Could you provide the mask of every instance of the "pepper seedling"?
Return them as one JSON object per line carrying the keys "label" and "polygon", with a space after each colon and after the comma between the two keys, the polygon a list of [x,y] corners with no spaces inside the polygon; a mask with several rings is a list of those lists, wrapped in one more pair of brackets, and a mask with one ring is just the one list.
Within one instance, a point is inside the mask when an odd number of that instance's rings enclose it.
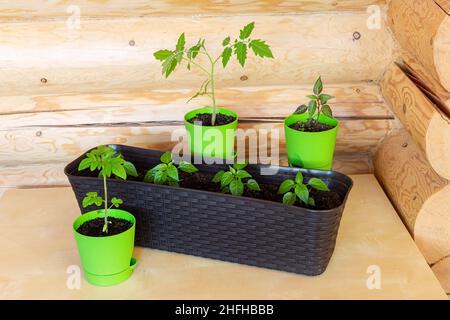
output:
{"label": "pepper seedling", "polygon": [[302,105],[297,108],[294,114],[303,114],[308,112],[308,122],[316,121],[317,123],[319,120],[320,114],[324,114],[324,115],[329,117],[333,117],[333,114],[331,108],[328,104],[329,100],[333,99],[334,97],[330,95],[322,93],[323,91],[323,84],[320,76],[315,83],[313,89],[313,95],[306,96],[310,99],[308,105]]}
{"label": "pepper seedling", "polygon": [[[220,61],[225,69],[234,53],[240,65],[244,67],[248,54],[248,50],[251,49],[255,55],[264,58],[274,58],[269,45],[264,41],[260,39],[252,39],[251,35],[255,26],[255,22],[251,22],[241,29],[239,37],[233,40],[228,36],[222,42],[223,49],[221,53],[218,57],[213,57],[211,53],[207,49],[205,45],[205,39],[200,38],[196,44],[188,49],[186,47],[185,32],[179,36],[175,49],[171,50],[165,49],[154,52],[154,57],[158,60],[162,62],[162,73],[167,78],[175,69],[179,65],[184,61],[187,63],[187,69],[191,71],[191,66],[195,66],[205,74],[206,78],[202,83],[198,92],[187,101],[205,95],[211,97],[212,107],[212,124],[214,127],[217,112],[216,107],[215,83],[216,77],[217,65]],[[206,57],[209,65],[206,67],[197,62],[199,54]]]}
{"label": "pepper seedling", "polygon": [[198,170],[194,165],[190,163],[183,160],[177,165],[173,161],[171,152],[165,152],[160,158],[161,163],[152,168],[153,169],[148,170],[144,178],[144,182],[148,182],[157,184],[162,185],[166,184],[178,187],[180,182],[179,178],[179,174],[178,170],[191,174],[197,172]]}
{"label": "pepper seedling", "polygon": [[289,205],[294,205],[298,198],[302,202],[309,206],[314,207],[315,203],[314,199],[310,195],[310,189],[307,187],[313,188],[317,190],[324,191],[330,191],[328,187],[325,182],[320,179],[316,178],[311,178],[306,185],[304,182],[303,174],[299,171],[296,175],[294,180],[290,179],[284,180],[280,185],[278,190],[278,194],[284,194],[283,199],[283,203]]}
{"label": "pepper seedling", "polygon": [[[261,190],[259,185],[256,180],[253,179],[250,173],[243,169],[248,165],[244,164],[234,164],[233,166],[229,166],[229,170],[227,171],[221,170],[215,174],[212,180],[215,184],[220,182],[222,193],[230,193],[236,196],[241,196],[244,192],[245,186],[250,190],[257,191]],[[244,179],[249,179],[245,182],[241,181]]]}
{"label": "pepper seedling", "polygon": [[100,197],[97,192],[88,192],[82,202],[82,206],[85,208],[91,205],[95,205],[99,207],[104,206],[104,221],[103,232],[108,234],[108,229],[110,222],[108,219],[108,210],[113,207],[119,207],[123,202],[120,198],[112,197],[110,206],[108,200],[107,179],[113,175],[124,180],[127,180],[127,175],[134,176],[138,176],[135,166],[130,162],[124,160],[123,156],[112,148],[107,146],[100,146],[86,154],[86,158],[81,161],[78,167],[78,172],[89,168],[91,172],[99,169],[99,177],[103,178],[104,194],[104,198]]}

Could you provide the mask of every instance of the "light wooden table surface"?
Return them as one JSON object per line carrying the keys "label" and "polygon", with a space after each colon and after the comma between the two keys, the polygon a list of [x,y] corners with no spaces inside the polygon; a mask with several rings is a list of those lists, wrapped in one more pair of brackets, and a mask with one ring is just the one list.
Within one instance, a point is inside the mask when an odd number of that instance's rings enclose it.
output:
{"label": "light wooden table surface", "polygon": [[[344,213],[334,255],[326,272],[319,277],[309,277],[154,250],[135,248],[135,255],[139,260],[139,264],[131,278],[126,282],[114,287],[94,287],[82,280],[79,289],[67,285],[69,275],[66,271],[76,269],[80,263],[70,225],[79,212],[74,196],[70,188],[11,190],[4,193],[0,201],[0,299],[93,299],[273,299],[447,299],[446,295],[375,179],[372,175],[353,176],[355,184]],[[369,289],[367,283],[369,276],[368,271],[379,270],[381,289]]]}

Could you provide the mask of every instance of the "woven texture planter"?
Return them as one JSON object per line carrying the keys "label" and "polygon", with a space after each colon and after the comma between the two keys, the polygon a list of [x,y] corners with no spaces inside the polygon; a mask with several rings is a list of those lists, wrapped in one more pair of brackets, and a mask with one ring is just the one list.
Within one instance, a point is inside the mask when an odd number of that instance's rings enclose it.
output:
{"label": "woven texture planter", "polygon": [[[310,210],[268,201],[197,190],[156,185],[137,181],[108,180],[109,195],[123,198],[124,204],[121,208],[136,216],[136,245],[185,254],[308,275],[318,275],[324,272],[333,253],[339,226],[347,197],[352,185],[351,178],[337,172],[306,170],[301,169],[306,179],[314,176],[323,179],[331,189],[339,193],[344,201],[340,207],[325,211]],[[65,172],[69,179],[82,212],[86,213],[97,208],[91,207],[83,208],[81,202],[87,192],[96,191],[103,194],[102,181],[95,176],[81,176],[77,171],[78,164],[86,156],[83,155],[65,167]],[[134,163],[139,172],[144,172],[158,163],[162,152],[118,145],[111,145],[129,161]],[[280,167],[278,174],[268,176],[260,175],[260,165],[249,165],[246,169],[258,182],[278,185],[287,178],[293,178],[299,169]],[[201,172],[212,174],[227,167],[223,165],[197,165]]]}

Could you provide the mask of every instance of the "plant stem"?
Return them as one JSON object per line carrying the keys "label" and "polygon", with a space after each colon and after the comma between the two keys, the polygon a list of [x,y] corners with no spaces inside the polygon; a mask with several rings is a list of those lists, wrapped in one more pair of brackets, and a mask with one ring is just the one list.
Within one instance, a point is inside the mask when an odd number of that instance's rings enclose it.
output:
{"label": "plant stem", "polygon": [[212,106],[213,110],[212,115],[212,126],[216,125],[215,124],[216,118],[216,107],[215,88],[215,63],[212,63],[211,66],[211,80],[210,84],[211,90]]}
{"label": "plant stem", "polygon": [[107,215],[108,209],[108,195],[107,190],[106,175],[104,174],[103,173],[104,191],[104,195],[105,199],[104,204],[105,204],[104,213],[104,218],[105,232],[108,233],[108,219]]}

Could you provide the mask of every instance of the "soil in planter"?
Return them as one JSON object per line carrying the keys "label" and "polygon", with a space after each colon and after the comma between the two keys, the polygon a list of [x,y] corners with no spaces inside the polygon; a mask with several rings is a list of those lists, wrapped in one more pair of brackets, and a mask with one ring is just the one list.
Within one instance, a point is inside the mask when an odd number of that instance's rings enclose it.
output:
{"label": "soil in planter", "polygon": [[109,224],[108,233],[103,233],[104,219],[102,218],[98,218],[91,220],[87,221],[80,226],[77,230],[77,232],[85,236],[98,237],[113,236],[124,232],[131,228],[133,224],[129,221],[124,219],[109,217],[108,221],[112,222]]}
{"label": "soil in planter", "polygon": [[[180,176],[181,180],[180,187],[215,192],[220,192],[220,184],[211,182],[212,176],[210,175],[200,173],[188,174],[181,171]],[[335,208],[341,205],[342,201],[338,193],[334,191],[327,192],[311,189],[310,194],[315,200],[315,207],[308,207],[302,201],[297,201],[295,205],[300,207],[318,210],[327,210]],[[281,203],[283,196],[278,194],[278,186],[270,184],[260,184],[261,191],[254,191],[246,189],[243,196],[258,199],[271,201]]]}
{"label": "soil in planter", "polygon": [[334,128],[335,127],[327,124],[325,124],[321,123],[315,120],[311,121],[305,122],[297,122],[288,126],[292,129],[303,132],[321,132],[330,130]]}
{"label": "soil in planter", "polygon": [[[202,127],[203,126],[212,126],[212,114],[208,113],[201,113],[203,114],[198,114],[194,117],[190,119],[187,121],[193,124],[195,123],[193,122],[201,122]],[[235,121],[236,117],[231,116],[218,113],[216,115],[215,127],[216,126],[226,125]]]}

